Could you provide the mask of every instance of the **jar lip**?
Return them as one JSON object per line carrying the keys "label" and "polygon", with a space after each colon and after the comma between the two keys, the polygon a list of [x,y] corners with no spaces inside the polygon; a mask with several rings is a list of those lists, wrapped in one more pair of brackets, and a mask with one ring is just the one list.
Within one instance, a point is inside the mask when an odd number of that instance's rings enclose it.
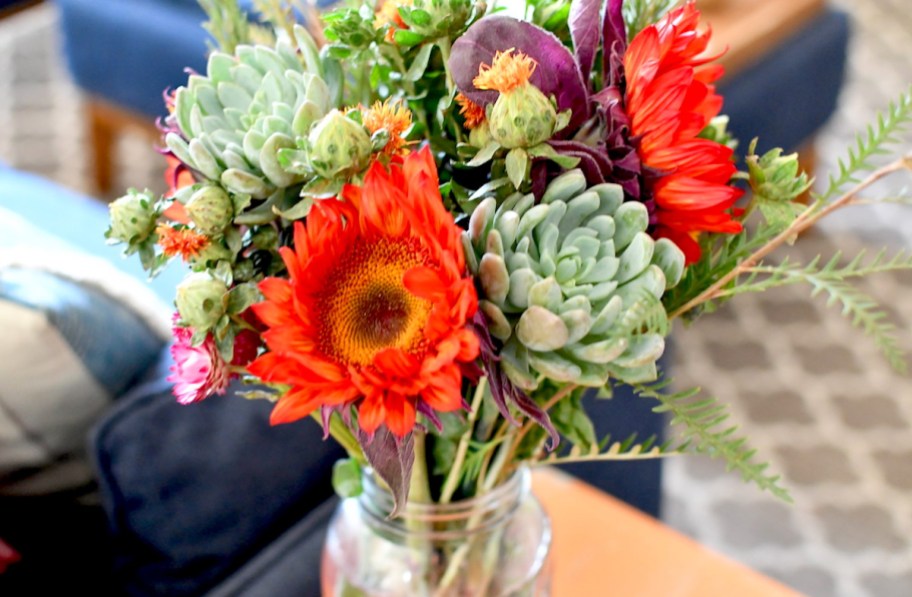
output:
{"label": "jar lip", "polygon": [[[429,519],[437,521],[461,519],[468,513],[481,514],[503,508],[505,500],[515,495],[516,505],[531,489],[531,478],[528,466],[522,464],[509,478],[489,491],[482,494],[445,504],[408,502],[402,512],[403,517],[415,520],[425,520]],[[362,491],[361,501],[374,501],[372,510],[385,510],[387,516],[393,510],[394,502],[392,494],[378,483],[371,467],[364,467],[362,471]],[[373,511],[375,515],[380,513]]]}

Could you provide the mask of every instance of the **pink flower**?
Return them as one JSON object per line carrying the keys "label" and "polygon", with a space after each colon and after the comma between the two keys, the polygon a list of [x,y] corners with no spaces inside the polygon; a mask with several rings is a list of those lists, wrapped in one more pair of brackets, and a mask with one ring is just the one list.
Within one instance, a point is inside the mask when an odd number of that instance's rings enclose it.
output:
{"label": "pink flower", "polygon": [[236,376],[230,372],[229,365],[220,356],[210,333],[203,343],[197,346],[191,346],[192,328],[175,325],[173,331],[175,341],[170,349],[174,364],[171,368],[173,374],[166,379],[174,384],[173,392],[180,404],[188,404],[197,402],[217,393],[224,394],[230,380]]}
{"label": "pink flower", "polygon": [[20,554],[18,553],[1,539],[0,540],[0,575],[4,572],[8,566],[21,560]]}

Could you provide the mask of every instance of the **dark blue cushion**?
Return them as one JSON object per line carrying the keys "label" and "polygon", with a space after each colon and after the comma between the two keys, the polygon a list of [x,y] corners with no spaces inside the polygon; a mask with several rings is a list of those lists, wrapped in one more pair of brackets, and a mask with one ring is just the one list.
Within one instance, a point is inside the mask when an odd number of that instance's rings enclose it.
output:
{"label": "dark blue cushion", "polygon": [[774,147],[796,149],[819,129],[834,111],[839,93],[844,81],[850,28],[847,13],[829,8],[823,15],[815,19],[755,64],[723,81],[719,88],[725,99],[723,110],[731,119],[730,128],[736,138],[741,139],[743,152],[752,138],[759,137],[759,152]]}
{"label": "dark blue cushion", "polygon": [[70,71],[80,87],[114,104],[152,117],[166,114],[162,93],[186,82],[185,67],[204,72],[206,61],[206,35],[200,26],[205,17],[196,2],[150,0],[58,0],[64,51]]}
{"label": "dark blue cushion", "polygon": [[332,465],[344,452],[331,440],[323,441],[320,426],[310,419],[272,428],[267,421],[272,404],[259,400],[246,400],[229,392],[190,406],[179,406],[162,380],[139,388],[135,395],[128,397],[98,426],[92,441],[103,498],[113,533],[118,581],[133,595],[199,595],[223,579],[333,494],[330,481]]}

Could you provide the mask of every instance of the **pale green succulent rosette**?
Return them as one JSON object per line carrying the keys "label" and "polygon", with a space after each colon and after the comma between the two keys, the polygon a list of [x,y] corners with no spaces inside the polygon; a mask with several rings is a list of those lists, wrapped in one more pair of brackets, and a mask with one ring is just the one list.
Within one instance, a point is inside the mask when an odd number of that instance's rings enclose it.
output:
{"label": "pale green succulent rosette", "polygon": [[274,48],[262,46],[238,46],[234,55],[215,52],[209,58],[206,76],[191,75],[187,85],[178,89],[175,94],[174,118],[180,131],[167,133],[166,145],[181,161],[207,178],[219,182],[230,192],[248,195],[255,199],[264,199],[284,189],[307,181],[305,175],[287,170],[279,160],[280,150],[296,148],[298,139],[306,138],[313,123],[323,117],[332,106],[330,89],[316,71],[316,66],[306,67],[304,58],[312,55],[312,48],[301,47],[301,53],[281,40]]}
{"label": "pale green succulent rosette", "polygon": [[489,322],[490,334],[503,343],[500,364],[513,383],[527,391],[535,390],[543,379],[602,388],[612,378],[633,384],[657,378],[656,362],[664,350],[668,321],[661,299],[666,289],[680,282],[684,269],[684,254],[668,239],[654,240],[647,232],[649,221],[648,209],[640,202],[623,202],[623,190],[616,184],[601,184],[587,188],[583,173],[577,169],[566,172],[551,182],[537,205],[533,195],[512,194],[498,208],[494,197],[485,198],[473,213],[463,239],[471,270],[480,279],[480,308]]}

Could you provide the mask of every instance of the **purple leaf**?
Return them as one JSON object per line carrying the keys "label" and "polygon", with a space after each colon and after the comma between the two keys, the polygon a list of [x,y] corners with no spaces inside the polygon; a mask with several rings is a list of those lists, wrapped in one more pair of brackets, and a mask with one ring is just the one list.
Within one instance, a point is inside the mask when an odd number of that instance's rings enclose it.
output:
{"label": "purple leaf", "polygon": [[412,433],[400,439],[393,435],[385,426],[380,426],[371,438],[365,432],[359,432],[359,442],[370,465],[377,474],[387,485],[391,490],[394,502],[394,507],[388,518],[395,518],[405,505],[408,497],[412,468],[414,460],[414,442]]}
{"label": "purple leaf", "polygon": [[588,92],[581,73],[572,53],[552,34],[530,23],[502,15],[496,15],[483,18],[470,27],[453,45],[449,62],[450,70],[460,91],[472,101],[483,106],[496,101],[499,92],[478,90],[473,86],[473,80],[478,74],[481,63],[491,65],[496,52],[512,49],[523,52],[538,63],[530,82],[547,96],[554,95],[559,110],[572,109],[571,121],[566,130],[573,131],[589,117]]}
{"label": "purple leaf", "polygon": [[572,0],[569,13],[568,22],[578,65],[584,81],[588,82],[601,36],[600,27],[600,18],[604,0]]}
{"label": "purple leaf", "polygon": [[608,0],[608,4],[605,8],[605,20],[602,26],[602,79],[606,84],[617,82],[611,80],[612,58],[616,61],[618,56],[623,56],[627,46],[627,28],[624,22],[624,16],[621,10],[624,4],[624,0]]}
{"label": "purple leaf", "polygon": [[511,424],[516,425],[520,424],[509,410],[508,401],[521,412],[539,424],[550,436],[550,450],[555,450],[560,441],[560,437],[553,424],[548,413],[544,410],[524,392],[513,384],[499,364],[500,357],[497,355],[493,340],[488,332],[488,321],[480,309],[474,317],[472,325],[479,337],[481,346],[481,360],[488,375],[489,385],[494,402],[503,417]]}

